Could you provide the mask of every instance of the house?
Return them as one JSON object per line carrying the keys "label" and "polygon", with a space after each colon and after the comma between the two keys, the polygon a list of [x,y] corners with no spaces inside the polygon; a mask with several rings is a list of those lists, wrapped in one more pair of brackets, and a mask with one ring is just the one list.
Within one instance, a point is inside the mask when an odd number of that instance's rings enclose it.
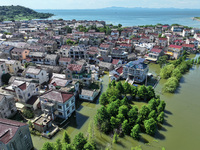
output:
{"label": "house", "polygon": [[72,64],[74,62],[72,58],[66,57],[60,57],[58,63],[59,61],[59,66],[65,66],[65,68],[68,64]]}
{"label": "house", "polygon": [[49,79],[48,75],[46,71],[47,70],[31,67],[32,66],[28,67],[28,68],[25,73],[25,77],[30,78],[34,78],[39,80],[39,84],[43,84],[43,83],[48,81]]}
{"label": "house", "polygon": [[33,149],[33,145],[28,125],[24,123],[11,120],[0,118],[0,149],[5,150],[31,150]]}
{"label": "house", "polygon": [[183,48],[183,52],[185,49],[185,51],[193,53],[196,53],[196,49],[194,44],[183,44],[182,46]]}
{"label": "house", "polygon": [[113,65],[118,65],[122,64],[122,60],[118,59],[113,59],[112,62]]}
{"label": "house", "polygon": [[30,51],[26,49],[19,48],[15,48],[11,50],[11,58],[17,60],[22,60],[26,59],[26,58]]}
{"label": "house", "polygon": [[160,56],[162,56],[164,53],[162,49],[153,48],[145,59],[149,61],[157,62]]}
{"label": "house", "polygon": [[37,64],[44,64],[44,60],[46,55],[44,52],[31,52],[27,55],[26,60],[23,61],[26,62],[31,62]]}
{"label": "house", "polygon": [[162,47],[166,47],[168,43],[168,39],[166,38],[157,38],[156,40],[156,44]]}
{"label": "house", "polygon": [[86,61],[91,64],[93,64],[97,63],[97,59],[96,58],[98,55],[99,54],[98,47],[91,47],[87,50],[86,55]]}
{"label": "house", "polygon": [[166,55],[168,55],[172,58],[177,59],[181,56],[183,51],[183,47],[182,46],[174,45],[169,45],[167,50]]}
{"label": "house", "polygon": [[124,51],[126,50],[115,48],[113,48],[110,52],[110,54],[113,60],[114,59],[121,59],[126,60],[128,56],[128,52]]}
{"label": "house", "polygon": [[7,71],[11,74],[17,75],[15,74],[19,73],[17,72],[22,69],[21,64],[21,62],[16,60],[6,60],[5,62],[7,69]]}
{"label": "house", "polygon": [[136,48],[135,46],[135,52],[140,55],[145,55],[147,51],[147,48],[143,47],[141,47],[137,46]]}
{"label": "house", "polygon": [[87,48],[86,47],[82,45],[83,46],[80,45],[78,46],[73,46],[69,48],[71,49],[68,49],[67,53],[67,57],[73,58],[76,59],[86,59],[86,52]]}
{"label": "house", "polygon": [[186,40],[186,44],[193,44],[195,47],[197,49],[199,45],[199,41],[194,38],[191,38]]}
{"label": "house", "polygon": [[94,99],[98,96],[99,92],[99,90],[94,90],[82,89],[80,95],[79,93],[79,98],[84,100],[93,101],[94,101]]}
{"label": "house", "polygon": [[192,35],[191,30],[189,29],[184,29],[182,32],[182,36],[184,37],[188,37]]}
{"label": "house", "polygon": [[15,115],[17,111],[17,107],[16,109],[14,98],[13,95],[4,94],[0,93],[0,118],[9,118]]}
{"label": "house", "polygon": [[145,80],[149,69],[147,64],[144,63],[145,59],[141,58],[139,58],[139,59],[135,61],[131,61],[125,65],[123,67],[123,73],[122,77],[125,79],[129,79],[132,80],[137,83],[141,83],[145,81],[143,80]]}
{"label": "house", "polygon": [[65,72],[66,74],[66,79],[69,80],[77,81],[81,81],[83,84],[90,85],[90,84],[92,80],[92,78],[90,70],[88,68],[86,69],[84,65],[74,64],[69,64],[69,66],[68,64]]}
{"label": "house", "polygon": [[68,92],[53,90],[49,90],[40,96],[40,98],[41,108],[44,113],[50,116],[54,121],[55,117],[59,117],[64,119],[68,119],[75,110],[75,98],[74,94]]}
{"label": "house", "polygon": [[97,65],[101,68],[100,69],[107,71],[109,71],[113,69],[114,67],[115,66],[111,63],[99,61],[101,62]]}
{"label": "house", "polygon": [[171,29],[172,32],[182,32],[184,28],[183,26],[172,26]]}
{"label": "house", "polygon": [[66,87],[71,81],[72,80],[68,80],[59,78],[53,77],[50,82],[48,86],[49,86],[49,89],[58,89],[62,87]]}
{"label": "house", "polygon": [[57,54],[48,54],[45,56],[44,63],[44,64],[49,65],[51,65],[56,66],[58,61],[58,57],[59,58]]}

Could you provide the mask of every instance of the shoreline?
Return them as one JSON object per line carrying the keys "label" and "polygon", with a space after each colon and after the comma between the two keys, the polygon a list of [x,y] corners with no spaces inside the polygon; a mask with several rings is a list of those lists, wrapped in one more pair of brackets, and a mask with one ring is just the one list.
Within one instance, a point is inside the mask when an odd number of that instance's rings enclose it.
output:
{"label": "shoreline", "polygon": [[195,20],[200,21],[200,17],[194,17],[191,19]]}

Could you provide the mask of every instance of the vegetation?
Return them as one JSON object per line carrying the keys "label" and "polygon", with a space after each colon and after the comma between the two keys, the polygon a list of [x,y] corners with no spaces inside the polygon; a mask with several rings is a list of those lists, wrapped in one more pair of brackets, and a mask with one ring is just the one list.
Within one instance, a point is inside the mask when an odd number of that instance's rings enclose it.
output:
{"label": "vegetation", "polygon": [[17,5],[18,6],[13,6],[13,5],[11,6],[0,6],[0,22],[2,21],[6,21],[23,20],[40,19],[45,19],[50,17],[54,15],[50,13],[39,13],[31,9],[21,6]]}
{"label": "vegetation", "polygon": [[[129,135],[134,138],[138,140],[140,136],[139,134],[141,128],[145,130],[147,134],[153,135],[157,128],[157,123],[163,123],[164,119],[163,111],[164,111],[166,105],[165,102],[160,100],[159,96],[156,96],[154,90],[151,86],[145,87],[147,86],[141,86],[138,88],[126,83],[122,84],[121,82],[115,83],[116,82],[111,82],[106,92],[102,93],[100,100],[101,108],[97,110],[97,113],[94,118],[95,124],[101,132],[113,135],[113,143],[117,142],[117,136]],[[143,105],[139,111],[136,105],[132,105],[132,101],[139,100],[148,102],[148,105]]]}
{"label": "vegetation", "polygon": [[3,74],[1,78],[2,82],[7,85],[9,81],[9,80],[11,77],[12,76],[8,73],[4,74]]}
{"label": "vegetation", "polygon": [[35,116],[34,115],[33,111],[29,110],[31,109],[26,108],[25,107],[22,111],[23,114],[26,118],[31,119]]}

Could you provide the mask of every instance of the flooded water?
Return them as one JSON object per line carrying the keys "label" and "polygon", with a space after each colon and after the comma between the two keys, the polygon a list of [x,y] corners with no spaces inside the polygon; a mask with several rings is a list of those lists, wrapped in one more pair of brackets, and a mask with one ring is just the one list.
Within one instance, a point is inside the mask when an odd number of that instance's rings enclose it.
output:
{"label": "flooded water", "polygon": [[[101,133],[95,130],[95,135],[98,147],[98,149],[105,149],[106,147],[118,150],[125,149],[129,150],[133,147],[139,145],[145,150],[161,150],[164,146],[166,150],[195,150],[199,149],[200,121],[199,117],[200,111],[200,94],[199,90],[200,84],[200,66],[195,66],[186,74],[185,74],[181,80],[180,85],[175,94],[162,94],[161,90],[166,80],[160,80],[160,83],[157,85],[156,90],[157,94],[160,94],[162,100],[165,100],[167,104],[166,108],[165,117],[165,121],[163,125],[156,134],[154,138],[150,136],[145,134],[141,134],[141,140],[139,141],[133,140],[131,137],[127,136],[124,138],[120,138],[118,144],[112,144],[112,139],[108,136]],[[80,132],[86,134],[88,127],[89,123],[92,122],[97,110],[100,106],[97,101],[97,104],[84,102],[77,111],[76,123],[71,124],[65,129],[70,135],[72,139],[77,134]],[[32,136],[33,141],[34,145],[37,149],[41,149],[44,142],[49,140],[35,136]],[[154,64],[150,64],[150,72],[154,74],[159,74],[159,66]],[[108,76],[103,76],[103,91],[105,91],[107,87],[109,80]],[[62,138],[63,130],[58,133],[51,141],[54,141],[58,138]],[[141,105],[144,103],[137,103],[137,105]]]}

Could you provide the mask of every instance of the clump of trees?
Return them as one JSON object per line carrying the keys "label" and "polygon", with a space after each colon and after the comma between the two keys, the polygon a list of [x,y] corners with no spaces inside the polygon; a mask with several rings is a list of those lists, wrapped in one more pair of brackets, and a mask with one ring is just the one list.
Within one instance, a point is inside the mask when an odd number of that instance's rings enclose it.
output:
{"label": "clump of trees", "polygon": [[[154,135],[156,131],[158,123],[163,123],[164,119],[164,111],[166,104],[165,102],[160,100],[159,96],[156,96],[153,88],[150,86],[147,87],[143,85],[138,88],[127,83],[121,84],[121,82],[116,83],[113,80],[109,85],[107,91],[100,96],[100,104],[103,106],[97,110],[97,113],[95,117],[95,124],[101,132],[108,134],[113,134],[113,141],[117,136],[117,135],[121,136],[125,135],[129,135],[133,138],[138,140],[140,136],[140,132],[144,130],[147,134]],[[149,102],[147,105],[143,105],[139,111],[137,106],[132,105],[132,101],[137,99]],[[126,97],[129,96],[129,98]]]}
{"label": "clump of trees", "polygon": [[84,133],[78,133],[73,140],[73,142],[71,142],[71,140],[69,136],[66,131],[63,134],[63,138],[61,139],[58,138],[55,143],[47,142],[44,143],[42,149],[43,150],[94,150],[96,149],[96,145],[93,139],[92,134],[89,134],[89,138],[87,138],[82,134]]}
{"label": "clump of trees", "polygon": [[[166,83],[164,85],[164,90],[165,92],[174,93],[179,84],[179,81],[184,73],[185,73],[193,66],[191,65],[195,63],[195,60],[186,60],[187,55],[185,51],[184,51],[182,56],[178,59],[167,65],[166,65],[161,69],[160,74],[161,78],[166,79],[168,79]],[[197,63],[199,61],[197,60],[196,60]],[[200,61],[199,62],[200,64]]]}

